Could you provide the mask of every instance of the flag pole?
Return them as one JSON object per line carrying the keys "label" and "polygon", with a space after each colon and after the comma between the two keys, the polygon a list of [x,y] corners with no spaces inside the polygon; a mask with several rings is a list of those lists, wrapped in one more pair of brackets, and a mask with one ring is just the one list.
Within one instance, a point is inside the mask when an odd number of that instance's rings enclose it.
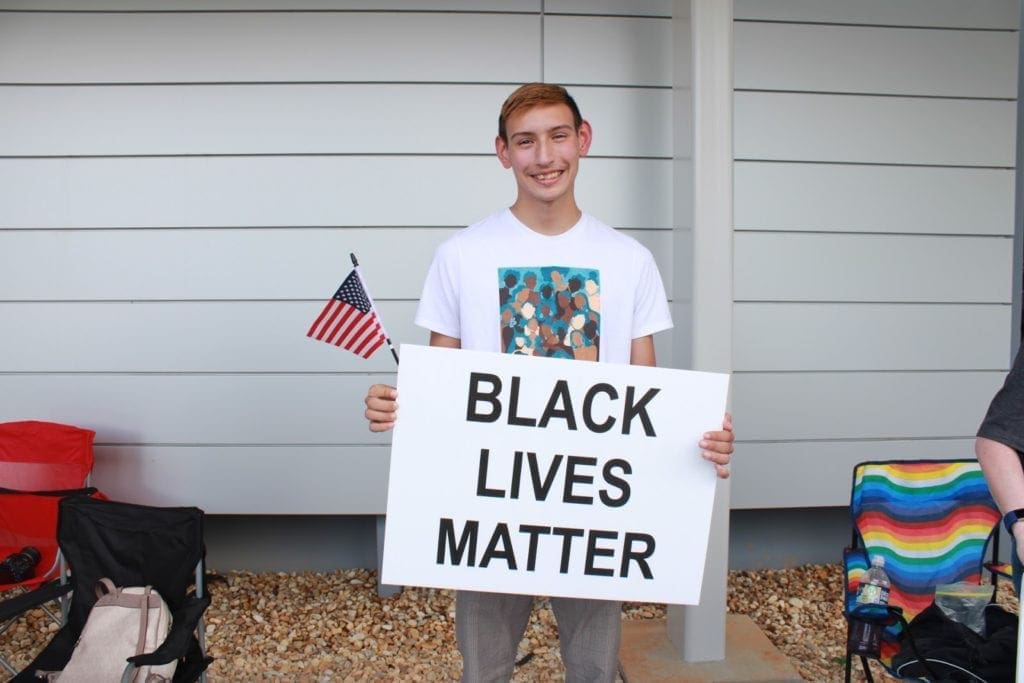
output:
{"label": "flag pole", "polygon": [[359,274],[359,279],[374,311],[377,317],[378,322],[384,332],[385,340],[397,366],[399,363],[399,357],[395,348],[383,324],[383,319],[377,311],[374,300],[370,292],[365,279],[362,275],[359,269],[359,264],[354,253],[349,252],[353,267]]}

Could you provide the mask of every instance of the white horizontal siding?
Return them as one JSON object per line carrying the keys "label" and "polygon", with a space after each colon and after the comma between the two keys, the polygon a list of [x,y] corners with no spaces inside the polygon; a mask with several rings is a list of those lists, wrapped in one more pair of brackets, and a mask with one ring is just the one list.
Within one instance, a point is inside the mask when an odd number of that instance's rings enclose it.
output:
{"label": "white horizontal siding", "polygon": [[[243,84],[239,85],[107,86],[14,86],[4,89],[5,105],[0,121],[11,134],[0,141],[0,153],[7,155],[354,154],[492,154],[497,125],[492,110],[509,92],[508,86],[413,84],[309,84],[275,85]],[[419,126],[409,125],[409,107],[414,102]],[[459,108],[460,116],[452,117],[452,109]]]}
{"label": "white horizontal siding", "polygon": [[[7,13],[0,24],[0,83],[136,83],[405,81],[434,82],[496,82],[515,83],[536,80],[540,72],[540,16],[516,14],[386,13],[247,13],[23,13]],[[487,55],[479,59],[467,59],[467,55]]]}
{"label": "white horizontal siding", "polygon": [[[884,440],[962,438],[974,435],[992,397],[1002,384],[1006,372],[865,372],[735,373],[732,384],[733,410],[737,425],[743,424],[742,438],[746,441],[783,441],[871,439]],[[797,487],[811,486],[800,478]],[[779,498],[786,492],[777,491]]]}
{"label": "white horizontal siding", "polygon": [[[319,301],[204,301],[170,302],[106,302],[0,303],[0,320],[4,321],[4,334],[0,336],[0,354],[5,360],[5,367],[20,372],[46,372],[271,373],[304,372],[341,373],[394,372],[395,362],[386,348],[368,360],[306,337],[305,333],[324,305]],[[413,325],[416,301],[377,301],[377,309],[396,348],[404,343],[428,344],[428,332]],[[656,336],[656,352],[664,364],[670,361],[668,332]]]}
{"label": "white horizontal siding", "polygon": [[[422,82],[524,82],[538,79],[540,73],[541,17],[529,14],[375,13],[227,12],[135,14],[11,12],[0,26],[0,83],[106,83],[415,81]],[[606,16],[552,16],[545,17],[544,41],[545,79],[559,83],[671,86],[671,22],[670,18]],[[302,50],[296,49],[280,35],[302,36]],[[232,51],[217,49],[227,35],[232,40]],[[407,59],[414,54],[430,54],[430,59]],[[473,54],[488,54],[488,59],[465,59]],[[132,61],[121,58],[126,51],[134,55]],[[524,49],[533,39],[536,50]]]}
{"label": "white horizontal siding", "polygon": [[[12,10],[57,11],[135,11],[139,12],[221,10],[240,11],[273,10],[298,12],[335,10],[352,11],[412,11],[428,9],[433,11],[510,12],[540,12],[542,0],[414,0],[2,0],[0,9]],[[670,16],[672,11],[672,0],[646,0],[641,4],[624,0],[546,0],[545,5],[547,13],[656,16]]]}
{"label": "white horizontal siding", "polygon": [[1011,303],[1012,239],[997,237],[950,237],[860,234],[743,232],[735,236],[735,300],[740,301],[761,301]]}
{"label": "white horizontal siding", "polygon": [[0,399],[0,413],[13,419],[41,419],[87,426],[96,431],[97,444],[198,445],[360,445],[388,443],[389,435],[369,433],[365,419],[363,398],[368,385],[376,381],[394,382],[394,374],[344,374],[322,373],[280,374],[70,374],[9,374],[3,377],[4,390]]}
{"label": "white horizontal siding", "polygon": [[1011,310],[1009,305],[904,304],[738,303],[734,309],[734,371],[842,370],[847,371],[901,370],[1003,370],[1010,352],[1009,339],[1004,332],[1010,327]]}
{"label": "white horizontal siding", "polygon": [[769,229],[810,231],[904,233],[967,235],[1013,235],[1015,172],[1011,169],[963,168],[758,162],[737,162],[734,167],[736,229]]}
{"label": "white horizontal siding", "polygon": [[[4,89],[4,107],[0,109],[0,156],[341,154],[455,154],[493,155],[497,125],[494,110],[512,89],[506,85],[374,84],[281,84],[122,86],[11,86]],[[590,153],[596,156],[670,157],[671,153],[671,94],[668,90],[579,87],[572,93],[598,133]],[[417,125],[409,125],[409,108],[415,106]]]}
{"label": "white horizontal siding", "polygon": [[0,231],[0,251],[5,268],[0,269],[0,291],[5,299],[16,300],[266,300],[295,299],[316,300],[329,298],[352,265],[348,254],[354,252],[361,261],[373,295],[380,299],[417,298],[435,246],[454,230],[439,231],[407,229],[323,230],[284,229],[280,230],[250,230]]}
{"label": "white horizontal siding", "polygon": [[633,0],[544,0],[544,11],[549,14],[557,14],[561,13],[572,14],[617,15],[653,16],[670,17],[673,11],[673,0],[644,0],[640,3]]}
{"label": "white horizontal siding", "polygon": [[[498,107],[515,85],[561,70],[595,131],[591,157],[582,163],[577,196],[585,210],[635,236],[654,252],[670,289],[672,273],[672,108],[664,13],[611,1],[592,10],[566,3],[554,27],[537,0],[397,0],[377,4],[350,0],[217,0],[207,3],[154,0],[45,0],[34,5],[8,0],[0,5],[0,15],[0,131],[0,246],[0,314],[10,332],[0,342],[0,419],[49,419],[92,427],[98,432],[96,482],[116,498],[161,504],[197,504],[214,513],[375,514],[384,511],[388,435],[370,434],[362,416],[366,385],[394,379],[394,362],[385,351],[369,362],[305,337],[308,326],[349,268],[348,252],[355,252],[395,343],[426,341],[411,319],[434,247],[459,228],[511,204],[515,182],[493,157]],[[565,56],[541,51],[544,34],[571,41]],[[598,54],[618,69],[591,79],[588,61]],[[671,363],[671,334],[654,340],[660,360]],[[302,496],[265,496],[285,482]]]}
{"label": "white horizontal siding", "polygon": [[[513,202],[516,193],[512,177],[493,156],[467,157],[365,156],[332,156],[21,159],[0,159],[0,228],[92,228],[266,226],[467,225]],[[671,225],[671,161],[667,159],[596,158],[583,161],[576,195],[587,211],[616,227],[667,228]]]}
{"label": "white horizontal siding", "polygon": [[[853,467],[858,463],[869,460],[901,460],[969,458],[974,454],[974,437],[955,439],[877,440],[863,441],[818,441],[771,443],[746,443],[739,447],[731,480],[731,494],[734,508],[743,509],[778,508],[846,507],[850,501]],[[815,486],[800,488],[794,485],[794,472],[800,472],[799,479],[814,482]]]}
{"label": "white horizontal siding", "polygon": [[550,16],[545,18],[544,45],[544,76],[546,81],[567,84],[593,84],[638,85],[672,87],[672,22],[667,18],[623,17],[580,17]]}
{"label": "white horizontal siding", "polygon": [[99,444],[96,448],[92,483],[113,499],[155,505],[176,506],[202,499],[204,511],[210,514],[237,514],[240,510],[252,514],[384,514],[386,507],[389,449],[385,446],[308,446],[138,445]]}
{"label": "white horizontal siding", "polygon": [[1016,33],[992,31],[961,31],[751,22],[737,22],[735,26],[735,87],[740,90],[754,88],[764,90],[994,98],[1015,99],[1017,90]]}
{"label": "white horizontal siding", "polygon": [[1015,155],[1016,102],[1009,101],[858,96],[761,92],[736,92],[735,97],[735,159],[782,160],[857,163],[1013,167]]}
{"label": "white horizontal siding", "polygon": [[853,2],[846,0],[734,0],[734,17],[738,20],[757,20],[847,24],[863,24],[877,26],[898,26],[943,27],[957,29],[993,29],[1016,30],[1018,26],[1017,3],[1010,0],[973,0],[966,2],[955,0],[860,0]]}
{"label": "white horizontal siding", "polygon": [[734,357],[733,406],[739,437],[731,504],[738,508],[831,506],[848,504],[850,469],[859,460],[971,456],[974,432],[1009,362],[1014,244],[1018,4],[1012,0],[963,3],[955,0],[736,0],[735,7],[735,122]]}
{"label": "white horizontal siding", "polygon": [[164,12],[212,11],[216,10],[239,11],[273,10],[294,12],[335,10],[350,11],[408,11],[425,10],[458,12],[462,11],[483,12],[540,12],[541,0],[0,0],[0,9],[25,10],[55,10],[104,12],[109,11]]}
{"label": "white horizontal siding", "polygon": [[[167,300],[280,300],[285,299],[324,300],[332,294],[351,266],[349,254],[355,252],[375,299],[417,299],[435,247],[456,229],[354,229],[326,230],[293,228],[266,230],[136,230],[0,231],[0,300],[14,301]],[[625,230],[652,251],[668,287],[671,283],[671,232],[662,230]]]}
{"label": "white horizontal siding", "polygon": [[[5,366],[21,372],[146,372],[177,373],[200,372],[250,373],[287,372],[357,373],[394,371],[395,362],[385,350],[366,360],[304,335],[324,305],[320,301],[268,301],[114,302],[0,303],[0,319],[4,320],[5,333],[0,339],[0,353],[5,357]],[[415,301],[381,301],[376,306],[394,344],[408,343],[427,344],[427,332],[413,325]],[[332,292],[324,291],[325,302]]]}

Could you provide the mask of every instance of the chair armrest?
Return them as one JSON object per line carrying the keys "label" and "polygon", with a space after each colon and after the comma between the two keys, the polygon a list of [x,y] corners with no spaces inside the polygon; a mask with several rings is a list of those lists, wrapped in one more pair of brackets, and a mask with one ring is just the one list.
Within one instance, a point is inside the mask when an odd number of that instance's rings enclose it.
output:
{"label": "chair armrest", "polygon": [[984,569],[996,575],[1011,579],[1013,578],[1012,571],[1012,566],[1010,562],[987,562],[983,565]]}
{"label": "chair armrest", "polygon": [[6,621],[15,617],[30,609],[37,607],[71,592],[73,587],[71,582],[61,585],[58,578],[42,585],[35,589],[0,602],[0,621]]}
{"label": "chair armrest", "polygon": [[901,620],[903,614],[903,610],[900,606],[871,604],[865,604],[863,605],[858,605],[847,614],[848,619],[856,619],[862,621],[887,625],[895,623]]}

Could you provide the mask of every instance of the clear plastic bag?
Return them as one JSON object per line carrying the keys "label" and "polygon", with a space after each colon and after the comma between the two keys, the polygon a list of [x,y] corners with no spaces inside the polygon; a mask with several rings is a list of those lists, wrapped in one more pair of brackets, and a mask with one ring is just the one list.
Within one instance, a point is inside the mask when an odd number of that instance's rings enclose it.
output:
{"label": "clear plastic bag", "polygon": [[937,585],[934,602],[944,615],[950,619],[966,626],[979,635],[985,638],[985,607],[993,600],[995,587],[991,585],[981,585],[972,583],[962,582],[961,583]]}

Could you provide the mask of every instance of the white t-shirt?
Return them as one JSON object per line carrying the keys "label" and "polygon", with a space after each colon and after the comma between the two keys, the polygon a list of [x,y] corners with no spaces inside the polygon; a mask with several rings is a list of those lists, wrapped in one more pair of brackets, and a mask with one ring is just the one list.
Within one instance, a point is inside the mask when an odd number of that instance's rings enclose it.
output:
{"label": "white t-shirt", "polygon": [[651,252],[638,242],[586,214],[571,229],[557,236],[541,235],[522,224],[507,208],[453,235],[438,247],[426,279],[414,323],[422,327],[459,340],[465,349],[629,363],[631,340],[670,328],[672,324],[662,281]]}

